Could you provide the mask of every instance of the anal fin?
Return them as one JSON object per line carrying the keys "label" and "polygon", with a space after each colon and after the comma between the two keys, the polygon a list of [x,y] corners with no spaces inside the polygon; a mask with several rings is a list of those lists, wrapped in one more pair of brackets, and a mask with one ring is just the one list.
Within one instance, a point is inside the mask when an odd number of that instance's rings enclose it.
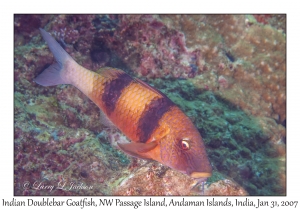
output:
{"label": "anal fin", "polygon": [[108,128],[115,129],[113,130],[118,130],[118,129],[114,124],[107,116],[103,111],[100,111],[100,120],[103,125]]}

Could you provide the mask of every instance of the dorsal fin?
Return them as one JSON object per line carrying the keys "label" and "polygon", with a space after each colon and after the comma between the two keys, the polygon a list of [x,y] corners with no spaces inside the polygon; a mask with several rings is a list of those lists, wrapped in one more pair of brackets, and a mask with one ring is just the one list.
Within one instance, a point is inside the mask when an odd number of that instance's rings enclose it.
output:
{"label": "dorsal fin", "polygon": [[127,74],[127,73],[119,69],[117,69],[109,67],[106,67],[102,68],[96,71],[96,72],[100,74],[104,77],[109,78],[107,79],[112,79],[117,77],[122,74]]}
{"label": "dorsal fin", "polygon": [[118,129],[115,125],[107,116],[103,111],[100,111],[100,122],[106,127],[116,130],[118,130]]}
{"label": "dorsal fin", "polygon": [[136,78],[134,78],[134,80],[142,85],[147,88],[161,96],[164,97],[168,98],[165,94],[151,86],[140,79]]}
{"label": "dorsal fin", "polygon": [[112,79],[117,77],[121,74],[125,74],[132,78],[133,80],[150,90],[163,97],[169,98],[165,95],[165,94],[151,86],[145,82],[138,78],[134,78],[132,77],[124,71],[122,70],[109,67],[105,67],[96,71],[96,72],[109,79]]}

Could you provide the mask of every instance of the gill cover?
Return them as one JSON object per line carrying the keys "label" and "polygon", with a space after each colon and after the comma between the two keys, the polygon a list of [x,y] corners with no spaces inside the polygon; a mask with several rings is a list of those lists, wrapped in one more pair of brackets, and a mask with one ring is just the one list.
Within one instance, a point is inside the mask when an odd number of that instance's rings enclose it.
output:
{"label": "gill cover", "polygon": [[191,122],[188,117],[183,114],[179,109],[174,108],[172,111],[172,114],[166,117],[168,122],[170,122],[170,126],[171,130],[170,134],[165,137],[160,143],[161,157],[162,162],[172,168],[182,172],[192,177],[197,178],[210,177],[212,173],[212,169],[208,159],[203,141],[198,131]]}

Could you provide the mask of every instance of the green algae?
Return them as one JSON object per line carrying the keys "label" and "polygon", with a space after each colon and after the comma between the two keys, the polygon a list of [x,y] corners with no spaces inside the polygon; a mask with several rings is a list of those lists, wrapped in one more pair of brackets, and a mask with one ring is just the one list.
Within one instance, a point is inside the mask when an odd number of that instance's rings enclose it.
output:
{"label": "green algae", "polygon": [[24,95],[18,92],[16,92],[14,98],[15,96],[15,109],[22,109],[22,113],[23,117],[31,118],[31,116],[35,116],[36,120],[48,127],[55,127],[60,125],[64,125],[64,120],[62,116],[60,114],[61,110],[55,97],[48,97],[42,96],[42,95],[38,97],[38,103],[33,101],[34,100],[27,100],[27,102],[24,102]]}
{"label": "green algae", "polygon": [[[15,172],[21,174],[29,180],[34,179],[30,174],[33,173],[40,177],[45,169],[52,174],[48,181],[52,184],[57,184],[58,177],[62,176],[66,179],[79,180],[85,185],[94,185],[94,190],[73,190],[72,193],[86,195],[111,195],[113,191],[113,186],[107,183],[113,182],[128,174],[125,169],[130,162],[126,155],[112,147],[106,139],[104,143],[92,132],[84,128],[73,129],[66,127],[64,109],[61,108],[69,109],[62,103],[58,103],[57,98],[53,96],[46,97],[42,95],[26,101],[26,95],[16,92],[15,95],[15,129],[18,129],[21,134],[15,138],[15,144],[18,148],[16,152],[22,154],[21,158],[26,158],[26,164],[21,161],[15,163]],[[101,178],[106,182],[101,188],[98,182]],[[62,192],[52,191],[53,195],[57,195]],[[72,109],[75,115],[77,113],[77,109]],[[24,146],[25,142],[28,146]]]}
{"label": "green algae", "polygon": [[36,136],[36,137],[41,143],[45,143],[49,142],[51,135],[46,131],[43,132]]}
{"label": "green algae", "polygon": [[257,22],[256,18],[252,15],[248,15],[250,14],[246,15],[246,20],[247,18],[248,23],[252,24],[257,23]]}
{"label": "green algae", "polygon": [[246,189],[250,195],[280,195],[286,191],[278,186],[279,181],[279,161],[276,157],[276,151],[270,141],[270,135],[263,130],[258,120],[253,116],[249,115],[225,99],[217,95],[210,91],[205,91],[197,90],[190,84],[188,80],[180,81],[172,81],[157,79],[151,82],[156,85],[188,115],[197,127],[201,134],[207,147],[208,155],[214,169],[214,175],[208,179],[209,183],[216,181],[225,177],[230,177]]}
{"label": "green algae", "polygon": [[209,187],[212,183],[218,182],[217,181],[226,179],[226,177],[224,176],[225,175],[217,171],[215,171],[210,178],[209,177],[206,183]]}

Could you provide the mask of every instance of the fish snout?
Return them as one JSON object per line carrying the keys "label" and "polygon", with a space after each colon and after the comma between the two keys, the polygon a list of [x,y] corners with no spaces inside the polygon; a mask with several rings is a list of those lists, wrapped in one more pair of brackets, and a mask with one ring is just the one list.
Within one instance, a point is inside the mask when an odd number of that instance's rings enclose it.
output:
{"label": "fish snout", "polygon": [[186,173],[190,176],[194,178],[207,178],[212,176],[212,168],[207,158],[203,158],[203,157],[200,159],[195,159],[194,161],[190,161],[186,170]]}

